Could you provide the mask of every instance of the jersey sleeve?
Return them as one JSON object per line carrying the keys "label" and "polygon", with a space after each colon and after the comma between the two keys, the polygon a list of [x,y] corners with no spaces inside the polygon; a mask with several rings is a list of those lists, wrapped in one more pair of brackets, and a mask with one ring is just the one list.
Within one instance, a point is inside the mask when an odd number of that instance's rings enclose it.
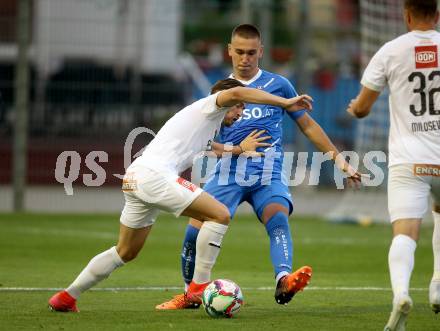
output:
{"label": "jersey sleeve", "polygon": [[[283,97],[288,98],[292,98],[298,96],[298,95],[295,89],[291,83],[287,79],[283,77],[283,90],[284,94]],[[291,119],[295,121],[301,117],[306,113],[306,110],[300,110],[302,111],[290,112],[285,111]]]}
{"label": "jersey sleeve", "polygon": [[361,82],[362,85],[374,91],[381,92],[385,87],[387,83],[386,74],[385,62],[386,52],[386,44],[373,56],[364,72]]}
{"label": "jersey sleeve", "polygon": [[207,116],[208,117],[211,115],[215,115],[219,112],[220,112],[222,108],[218,107],[217,104],[217,97],[220,92],[215,93],[204,98],[204,103],[203,101],[201,112]]}

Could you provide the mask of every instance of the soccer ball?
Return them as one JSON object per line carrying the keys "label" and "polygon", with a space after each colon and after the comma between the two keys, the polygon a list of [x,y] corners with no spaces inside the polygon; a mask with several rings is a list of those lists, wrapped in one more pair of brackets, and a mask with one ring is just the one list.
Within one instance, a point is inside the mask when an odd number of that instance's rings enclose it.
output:
{"label": "soccer ball", "polygon": [[207,314],[212,317],[223,317],[230,318],[239,311],[243,302],[243,296],[240,287],[231,280],[223,279],[218,279],[211,282],[204,291],[202,297],[202,303]]}

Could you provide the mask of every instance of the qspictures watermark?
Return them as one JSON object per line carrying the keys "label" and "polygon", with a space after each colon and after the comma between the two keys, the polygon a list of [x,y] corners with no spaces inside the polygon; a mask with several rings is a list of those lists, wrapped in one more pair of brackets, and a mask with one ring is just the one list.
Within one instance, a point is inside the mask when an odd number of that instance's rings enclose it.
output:
{"label": "qspictures watermark", "polygon": [[[332,160],[332,154],[319,152],[287,152],[283,153],[270,149],[262,156],[250,156],[244,153],[233,157],[230,152],[223,153],[221,158],[207,156],[202,152],[194,158],[191,173],[191,182],[199,185],[204,183],[211,178],[218,166],[217,185],[228,185],[231,179],[240,186],[252,186],[261,180],[261,185],[271,185],[273,178],[280,178],[288,186],[297,186],[303,184],[307,181],[307,185],[314,186],[319,185],[323,163]],[[103,185],[107,178],[107,173],[100,164],[109,162],[109,154],[104,151],[90,151],[82,161],[81,155],[76,151],[64,151],[57,158],[55,170],[55,178],[59,183],[64,185],[64,189],[67,195],[73,195],[73,183],[79,179],[81,164],[84,160],[85,165],[92,173],[82,174],[82,181],[85,186],[92,187],[98,187]],[[336,157],[345,159],[353,169],[359,169],[361,165],[369,174],[362,177],[362,185],[367,186],[378,186],[382,184],[385,178],[384,170],[387,160],[384,151],[370,151],[361,158],[358,153],[351,151],[343,151]],[[124,144],[124,174],[112,174],[115,178],[123,179],[125,172],[134,159],[142,154],[145,148],[132,155],[132,150],[135,139],[141,134],[148,134],[155,138],[155,132],[145,127],[138,127],[130,132]],[[337,189],[344,189],[344,179],[350,177],[333,163],[333,179]],[[261,171],[249,171],[253,163],[263,165]]]}
{"label": "qspictures watermark", "polygon": [[[55,179],[60,183],[64,185],[64,188],[67,195],[73,195],[73,188],[72,184],[79,178],[82,159],[80,154],[76,151],[65,151],[57,156],[55,171]],[[84,161],[86,166],[92,173],[88,174],[84,174],[82,180],[84,185],[90,187],[97,187],[101,186],[105,183],[107,176],[104,168],[98,163],[107,163],[109,159],[107,151],[93,151],[88,153]],[[142,127],[137,127],[130,132],[126,139],[124,146],[124,170],[128,168],[132,161],[132,150],[135,139],[141,134],[149,134],[155,137],[156,135],[154,131],[148,128]],[[115,178],[123,179],[125,172],[122,174],[112,174]],[[133,155],[133,159],[141,155],[144,149],[142,149]]]}

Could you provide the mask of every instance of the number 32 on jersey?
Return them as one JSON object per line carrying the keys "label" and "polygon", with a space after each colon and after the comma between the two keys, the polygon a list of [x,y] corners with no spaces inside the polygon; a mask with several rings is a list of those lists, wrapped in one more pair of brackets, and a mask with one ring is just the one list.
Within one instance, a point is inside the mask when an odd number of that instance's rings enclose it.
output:
{"label": "number 32 on jersey", "polygon": [[[440,104],[438,104],[436,109],[435,98],[435,94],[440,91],[440,71],[437,70],[426,73],[420,71],[412,72],[408,77],[408,81],[417,85],[417,87],[413,89],[413,93],[420,95],[420,109],[413,104],[410,105],[410,112],[415,116],[421,116],[425,114],[428,109],[430,115],[440,115]],[[438,54],[437,45],[432,45],[428,46],[415,46],[415,59],[416,69],[438,68]],[[426,89],[428,84],[430,88]]]}

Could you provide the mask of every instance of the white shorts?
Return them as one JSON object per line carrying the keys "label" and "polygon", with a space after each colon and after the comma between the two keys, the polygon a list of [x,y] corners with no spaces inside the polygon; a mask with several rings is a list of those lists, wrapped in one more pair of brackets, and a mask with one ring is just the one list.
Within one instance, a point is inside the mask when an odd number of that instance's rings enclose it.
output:
{"label": "white shorts", "polygon": [[120,219],[121,223],[130,228],[141,228],[152,225],[155,221],[158,214],[161,210],[171,213],[178,217],[203,191],[202,189],[190,182],[180,177],[176,174],[168,170],[163,170],[151,169],[144,166],[133,163],[127,170],[123,180],[122,189],[124,193],[125,203]]}
{"label": "white shorts", "polygon": [[434,165],[399,164],[389,167],[388,186],[388,208],[390,216],[390,221],[393,222],[399,219],[417,218],[422,219],[428,210],[429,196],[431,193],[435,203],[440,205],[440,166]]}

